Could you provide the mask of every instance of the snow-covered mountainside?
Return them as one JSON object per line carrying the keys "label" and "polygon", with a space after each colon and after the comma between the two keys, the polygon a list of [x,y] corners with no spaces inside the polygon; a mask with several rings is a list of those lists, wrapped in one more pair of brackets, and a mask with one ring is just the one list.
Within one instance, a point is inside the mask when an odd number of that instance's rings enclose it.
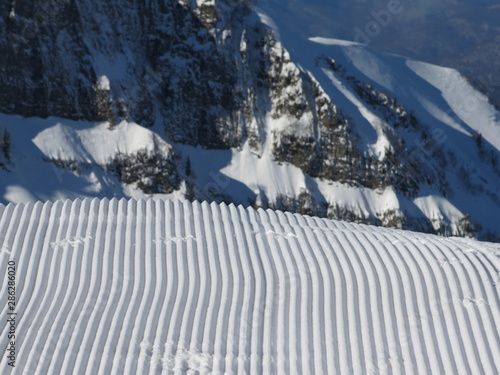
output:
{"label": "snow-covered mountainside", "polygon": [[90,0],[76,2],[60,1],[48,9],[39,0],[0,4],[0,76],[0,200],[14,202],[84,197],[138,197],[157,194],[280,209],[320,216],[449,235],[474,236],[495,241],[500,240],[500,113],[456,71],[390,55],[380,55],[361,45],[323,38],[304,39],[249,3],[226,0],[209,1],[129,2],[125,8],[121,2]]}
{"label": "snow-covered mountainside", "polygon": [[500,109],[500,22],[500,5],[498,0],[397,0],[393,1],[381,0],[258,0],[259,5],[276,18],[308,37],[319,36],[361,42],[378,51],[392,53],[439,65],[455,68],[467,77],[489,97],[496,106]]}
{"label": "snow-covered mountainside", "polygon": [[[500,292],[500,246],[468,239],[453,239],[270,211],[247,209],[233,205],[154,200],[82,200],[0,206],[0,268],[15,276],[14,310],[2,303],[0,313],[15,323],[0,324],[0,373],[8,374],[367,374],[497,374],[500,370]],[[7,296],[7,281],[2,279],[0,295]],[[15,334],[13,346],[7,340],[9,331]]]}

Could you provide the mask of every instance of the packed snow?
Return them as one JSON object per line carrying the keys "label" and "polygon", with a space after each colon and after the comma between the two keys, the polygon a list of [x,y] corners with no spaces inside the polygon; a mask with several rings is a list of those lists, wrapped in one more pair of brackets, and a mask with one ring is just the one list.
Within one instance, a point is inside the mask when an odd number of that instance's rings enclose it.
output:
{"label": "packed snow", "polygon": [[[211,374],[431,374],[497,374],[500,370],[500,293],[500,249],[498,245],[346,223],[260,209],[173,200],[83,200],[0,205],[0,268],[15,264],[15,346],[9,347],[7,323],[0,326],[1,374]],[[0,294],[7,295],[7,281],[0,283]],[[0,312],[5,318],[11,311],[3,303]]]}

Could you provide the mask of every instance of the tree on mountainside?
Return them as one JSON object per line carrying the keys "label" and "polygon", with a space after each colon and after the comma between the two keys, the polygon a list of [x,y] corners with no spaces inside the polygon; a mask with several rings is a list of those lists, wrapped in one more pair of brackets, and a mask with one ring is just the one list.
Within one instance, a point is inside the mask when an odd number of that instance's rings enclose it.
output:
{"label": "tree on mountainside", "polygon": [[0,149],[4,155],[7,161],[10,162],[11,160],[10,150],[11,146],[11,136],[7,129],[4,129],[0,141]]}

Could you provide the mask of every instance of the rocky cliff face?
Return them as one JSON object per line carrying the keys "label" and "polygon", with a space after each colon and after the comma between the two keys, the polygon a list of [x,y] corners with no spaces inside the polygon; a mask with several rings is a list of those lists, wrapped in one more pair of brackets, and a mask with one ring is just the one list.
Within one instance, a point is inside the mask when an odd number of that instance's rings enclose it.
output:
{"label": "rocky cliff face", "polygon": [[[270,162],[297,167],[307,180],[334,182],[355,189],[367,189],[380,192],[390,188],[405,201],[418,198],[423,185],[432,187],[444,196],[450,193],[450,180],[444,176],[444,169],[457,158],[453,153],[433,150],[431,161],[411,158],[412,146],[405,145],[405,134],[421,140],[432,139],[431,128],[391,95],[349,73],[349,68],[327,54],[315,56],[316,69],[326,72],[345,87],[385,125],[377,130],[385,146],[376,150],[368,148],[349,109],[339,107],[331,94],[310,70],[293,60],[269,21],[247,2],[227,0],[187,1],[120,1],[26,0],[0,4],[0,81],[0,112],[27,117],[56,117],[81,121],[107,122],[110,132],[123,121],[136,123],[157,132],[173,147],[167,151],[151,153],[140,151],[129,154],[118,153],[108,161],[93,164],[146,194],[179,192],[190,198],[223,200],[388,226],[414,229],[445,234],[471,235],[479,231],[465,213],[453,222],[439,215],[433,218],[400,207],[377,210],[354,209],[340,199],[327,198],[311,186],[303,186],[292,192],[266,193],[264,188],[243,202],[229,191],[216,195],[207,194],[204,183],[191,172],[191,162],[178,145],[187,145],[216,150],[248,150],[258,161],[270,155]],[[78,161],[52,156],[45,159],[58,167],[73,171],[78,170]],[[494,167],[498,152],[492,150],[486,158]],[[494,189],[485,188],[492,200],[499,201]],[[1,166],[5,169],[8,161],[4,155]],[[85,168],[93,168],[91,161]]]}
{"label": "rocky cliff face", "polygon": [[[226,148],[239,146],[249,137],[255,140],[257,149],[262,135],[254,119],[274,109],[272,99],[278,97],[287,79],[297,80],[298,71],[286,72],[290,77],[280,77],[286,57],[274,37],[247,5],[238,2],[224,1],[187,2],[137,1],[118,2],[54,0],[45,10],[39,7],[47,4],[41,1],[26,1],[2,6],[1,34],[8,37],[2,38],[0,50],[7,58],[1,60],[3,90],[0,99],[0,110],[5,113],[44,117],[51,116],[93,121],[107,120],[112,124],[126,118],[145,126],[151,126],[157,121],[164,123],[166,135],[173,141],[213,148]],[[283,116],[292,110],[277,102],[274,116]],[[304,100],[300,91],[295,95]],[[282,97],[283,104],[289,98]]]}

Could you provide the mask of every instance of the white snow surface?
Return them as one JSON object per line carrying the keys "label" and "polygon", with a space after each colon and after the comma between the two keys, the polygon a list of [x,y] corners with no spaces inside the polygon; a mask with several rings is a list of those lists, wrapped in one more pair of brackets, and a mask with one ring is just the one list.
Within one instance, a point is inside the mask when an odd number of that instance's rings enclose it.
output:
{"label": "white snow surface", "polygon": [[[73,201],[0,205],[0,269],[6,270],[9,260],[16,263],[16,368],[7,365],[7,324],[0,325],[0,374],[189,374],[498,374],[500,370],[500,245],[359,225],[267,210],[175,200],[78,199]],[[7,296],[7,281],[0,283],[0,295]],[[7,316],[7,304],[0,305],[0,314]]]}
{"label": "white snow surface", "polygon": [[74,160],[81,163],[94,163],[102,165],[109,162],[118,154],[132,154],[141,151],[149,152],[162,150],[166,154],[172,147],[154,133],[144,127],[123,121],[111,130],[106,122],[92,125],[79,123],[69,126],[63,122],[58,121],[52,126],[43,130],[33,139],[33,143],[42,151],[45,156],[52,159],[67,160]]}
{"label": "white snow surface", "polygon": [[[155,152],[165,155],[173,148],[156,133],[137,124],[124,121],[110,129],[109,124],[69,120],[55,117],[46,119],[30,118],[0,114],[0,127],[8,130],[11,135],[13,163],[12,171],[0,170],[0,189],[3,193],[3,199],[8,202],[19,203],[42,200],[72,199],[90,197],[144,197],[143,193],[132,186],[121,183],[118,178],[106,172],[102,167],[119,155],[133,155],[139,152]],[[54,159],[68,163],[81,163],[84,167],[77,170],[64,169],[48,162]],[[85,168],[86,164],[92,167]]]}

